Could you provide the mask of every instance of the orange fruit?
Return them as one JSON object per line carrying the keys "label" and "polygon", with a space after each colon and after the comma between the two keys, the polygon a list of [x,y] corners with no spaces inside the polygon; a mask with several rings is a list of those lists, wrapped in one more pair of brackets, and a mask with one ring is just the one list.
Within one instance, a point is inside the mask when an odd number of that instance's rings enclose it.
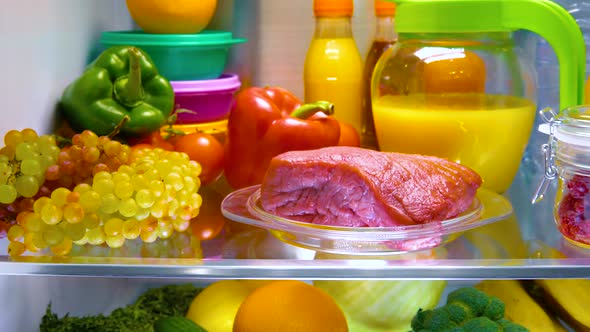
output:
{"label": "orange fruit", "polygon": [[484,61],[475,53],[461,49],[447,49],[443,48],[439,54],[434,53],[427,58],[423,59],[424,63],[423,76],[425,93],[485,93],[486,70]]}
{"label": "orange fruit", "polygon": [[342,310],[329,294],[318,288],[299,281],[275,281],[254,290],[244,301],[239,308],[234,321],[233,332],[268,332],[272,331],[291,332],[347,332],[348,328],[346,319]]}
{"label": "orange fruit", "polygon": [[126,0],[127,7],[134,21],[147,33],[164,34],[186,34],[197,33],[203,30],[209,23],[214,15],[217,5],[217,0]]}

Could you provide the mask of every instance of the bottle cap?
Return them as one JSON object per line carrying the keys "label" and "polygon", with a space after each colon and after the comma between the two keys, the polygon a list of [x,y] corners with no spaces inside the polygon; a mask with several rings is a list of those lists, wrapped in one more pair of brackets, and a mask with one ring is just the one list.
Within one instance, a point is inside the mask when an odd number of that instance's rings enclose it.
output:
{"label": "bottle cap", "polygon": [[327,16],[335,17],[342,16],[352,16],[354,9],[354,4],[353,0],[314,0],[314,15],[326,17]]}
{"label": "bottle cap", "polygon": [[375,15],[378,16],[394,16],[396,11],[396,6],[394,2],[387,1],[383,0],[375,0]]}

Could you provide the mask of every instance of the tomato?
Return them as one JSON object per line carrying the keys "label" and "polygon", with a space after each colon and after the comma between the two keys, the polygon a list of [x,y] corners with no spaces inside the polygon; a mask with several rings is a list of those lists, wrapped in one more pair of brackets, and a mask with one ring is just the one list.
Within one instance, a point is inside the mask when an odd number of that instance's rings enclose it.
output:
{"label": "tomato", "polygon": [[345,146],[360,147],[360,137],[358,131],[350,124],[339,121],[340,127],[340,131],[341,131],[339,140],[338,145],[341,146]]}
{"label": "tomato", "polygon": [[175,139],[174,147],[176,151],[183,152],[187,154],[191,160],[197,161],[202,166],[202,172],[199,177],[203,186],[214,181],[221,175],[224,167],[224,149],[221,143],[212,135],[200,132],[195,132],[180,136]]}

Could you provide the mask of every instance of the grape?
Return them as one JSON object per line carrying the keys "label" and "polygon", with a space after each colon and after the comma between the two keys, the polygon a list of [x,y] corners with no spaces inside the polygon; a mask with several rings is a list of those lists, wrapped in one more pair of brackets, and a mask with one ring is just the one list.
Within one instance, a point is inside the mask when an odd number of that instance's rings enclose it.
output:
{"label": "grape", "polygon": [[92,188],[92,186],[87,183],[81,183],[75,186],[77,187],[74,188],[74,192],[83,193],[90,191]]}
{"label": "grape", "polygon": [[125,238],[131,240],[135,239],[139,236],[141,231],[140,227],[140,223],[137,220],[133,219],[128,219],[123,223],[122,228],[122,233]]}
{"label": "grape", "polygon": [[101,221],[98,215],[94,214],[87,214],[82,221],[82,224],[88,229],[93,229],[99,226],[101,222]]}
{"label": "grape", "polygon": [[42,220],[48,225],[55,225],[59,223],[62,219],[63,215],[63,213],[62,209],[50,201],[49,203],[45,204],[41,210],[41,211],[40,215]]}
{"label": "grape", "polygon": [[136,215],[138,210],[138,207],[135,200],[132,198],[128,198],[121,201],[119,207],[119,212],[122,216],[130,218]]}
{"label": "grape", "polygon": [[68,195],[72,192],[70,190],[66,188],[61,187],[56,189],[51,193],[51,198],[53,203],[57,206],[62,206],[67,203],[67,199]]}
{"label": "grape", "polygon": [[25,140],[23,138],[21,132],[17,130],[10,130],[5,134],[4,138],[4,142],[6,146],[10,147],[14,147]]}
{"label": "grape", "polygon": [[26,233],[24,237],[24,243],[26,250],[27,250],[31,252],[37,252],[41,250],[41,249],[34,245],[34,238],[37,234],[38,233],[34,233],[28,232],[30,233]]}
{"label": "grape", "polygon": [[164,183],[173,187],[175,191],[179,191],[180,190],[184,187],[184,183],[183,179],[180,174],[176,173],[168,173],[164,179]]}
{"label": "grape", "polygon": [[117,198],[113,193],[110,193],[102,195],[102,201],[100,209],[100,211],[107,214],[111,214],[118,211],[119,210],[120,202],[119,198]]}
{"label": "grape", "polygon": [[175,231],[179,232],[183,232],[189,228],[190,224],[190,220],[186,220],[178,218],[172,220],[172,226],[173,226]]}
{"label": "grape", "polygon": [[88,243],[92,244],[93,245],[100,245],[104,243],[106,237],[104,233],[103,228],[99,226],[93,229],[87,230],[86,236],[87,238]]}
{"label": "grape", "polygon": [[75,241],[72,242],[77,245],[82,246],[86,245],[88,242],[86,234],[79,240]]}
{"label": "grape", "polygon": [[167,239],[171,236],[174,231],[174,228],[170,220],[161,220],[158,224],[157,233],[159,238],[163,239]]}
{"label": "grape", "polygon": [[69,223],[65,225],[64,229],[66,237],[72,240],[73,241],[78,241],[82,239],[86,234],[86,227],[83,223],[79,223],[71,224]]}
{"label": "grape", "polygon": [[48,197],[43,196],[36,200],[33,205],[33,211],[38,214],[40,214],[43,207],[48,203],[52,203],[52,200]]}
{"label": "grape", "polygon": [[25,233],[25,229],[20,225],[15,225],[11,226],[7,233],[7,238],[11,241],[16,241],[23,237]]}
{"label": "grape", "polygon": [[112,193],[114,189],[114,182],[110,179],[100,179],[94,181],[92,186],[95,191],[102,195],[109,194],[107,193]]}
{"label": "grape", "polygon": [[[25,250],[36,251],[49,247],[54,255],[66,255],[71,252],[73,243],[80,245],[89,244],[95,246],[105,243],[112,248],[118,248],[124,245],[125,241],[140,238],[145,244],[161,239],[168,239],[176,232],[184,232],[189,228],[191,219],[199,214],[202,198],[198,193],[201,185],[198,176],[201,170],[199,164],[189,160],[185,154],[158,149],[146,150],[130,150],[129,146],[114,141],[107,137],[99,137],[88,130],[72,137],[73,145],[57,151],[50,147],[55,145],[55,138],[44,136],[37,138],[29,132],[25,135],[29,141],[22,143],[18,155],[34,156],[17,164],[13,164],[13,156],[0,153],[0,181],[2,172],[6,172],[6,195],[19,183],[19,188],[15,196],[21,195],[22,183],[28,177],[47,182],[36,190],[40,193],[37,199],[18,197],[19,202],[11,204],[11,211],[20,211],[16,216],[17,226],[10,233],[11,243],[24,239]],[[0,183],[0,198],[2,198],[2,183]],[[19,176],[12,175],[15,168]],[[57,163],[49,165],[53,159]],[[52,153],[45,157],[45,152]]]}
{"label": "grape", "polygon": [[104,180],[112,180],[112,175],[110,172],[106,171],[101,171],[97,173],[96,173],[93,178],[93,181]]}
{"label": "grape", "polygon": [[85,212],[89,212],[91,213],[97,211],[101,204],[101,196],[97,192],[93,190],[88,190],[90,191],[83,192],[80,196],[79,202]]}
{"label": "grape", "polygon": [[157,240],[158,236],[158,234],[156,230],[152,231],[146,231],[142,230],[140,234],[140,236],[141,240],[145,243],[151,243]]}
{"label": "grape", "polygon": [[6,184],[0,184],[0,203],[7,204],[14,202],[17,197],[17,191],[14,186],[13,186]]}
{"label": "grape", "polygon": [[51,250],[54,255],[59,256],[64,256],[70,253],[70,252],[72,248],[72,240],[66,237],[59,244],[52,246],[51,245]]}
{"label": "grape", "polygon": [[84,217],[84,210],[82,206],[78,203],[67,203],[63,208],[63,216],[64,220],[71,224],[73,224],[80,223]]}
{"label": "grape", "polygon": [[8,246],[8,250],[7,250],[9,255],[14,257],[15,256],[19,256],[23,254],[26,248],[24,244],[21,242],[16,241],[14,242],[10,242]]}
{"label": "grape", "polygon": [[165,186],[163,182],[158,180],[152,180],[149,184],[149,189],[156,197],[160,197],[163,193],[165,189]]}
{"label": "grape", "polygon": [[32,242],[34,246],[40,250],[44,249],[48,247],[48,245],[44,238],[42,233],[37,232],[35,233],[31,233],[33,234],[32,238]]}
{"label": "grape", "polygon": [[140,227],[142,232],[152,232],[156,230],[158,226],[158,221],[156,218],[152,217],[148,217],[140,222]]}
{"label": "grape", "polygon": [[142,208],[149,208],[154,204],[155,200],[155,198],[152,191],[145,189],[140,189],[136,194],[135,199],[136,201],[138,206]]}
{"label": "grape", "polygon": [[64,230],[60,227],[47,227],[43,232],[43,239],[47,245],[52,246],[56,245],[60,243],[64,240],[65,236],[65,234]]}
{"label": "grape", "polygon": [[149,183],[143,174],[135,174],[131,177],[130,181],[135,191],[139,191],[143,189],[148,189]]}
{"label": "grape", "polygon": [[38,192],[39,188],[39,184],[38,180],[34,176],[28,175],[22,175],[17,177],[15,183],[15,188],[17,193],[24,197],[32,197]]}
{"label": "grape", "polygon": [[[128,181],[130,180],[125,181],[123,180],[117,181],[114,176],[113,181],[115,182],[114,189],[114,193],[117,197],[121,199],[125,199],[131,197],[133,194],[134,190],[133,185]],[[127,174],[123,173],[121,173],[125,175]]]}
{"label": "grape", "polygon": [[167,206],[166,204],[167,202],[163,200],[159,200],[152,205],[150,209],[151,215],[156,218],[160,218],[164,216],[167,212]]}
{"label": "grape", "polygon": [[37,141],[38,137],[37,133],[32,129],[30,128],[26,128],[21,131],[21,135],[24,142],[33,142]]}
{"label": "grape", "polygon": [[122,234],[123,226],[123,220],[122,220],[118,218],[111,218],[106,221],[104,225],[104,232],[107,237],[117,236],[118,235]]}
{"label": "grape", "polygon": [[119,235],[112,236],[108,236],[106,237],[106,241],[107,245],[111,248],[119,248],[123,246],[125,242],[126,239],[125,238],[122,234],[117,234]]}
{"label": "grape", "polygon": [[[24,218],[23,225],[27,232],[37,232],[41,230],[43,221],[42,220],[38,214],[32,212],[28,212],[25,216]],[[27,211],[19,213],[19,217],[22,213],[23,214]]]}
{"label": "grape", "polygon": [[42,175],[40,162],[36,159],[26,159],[21,162],[21,166],[20,168],[21,172],[25,175],[37,176],[41,176]]}
{"label": "grape", "polygon": [[16,160],[23,161],[23,160],[32,159],[36,159],[40,154],[34,149],[33,145],[27,142],[23,142],[16,145],[15,154],[15,156]]}
{"label": "grape", "polygon": [[93,132],[89,130],[86,130],[79,134],[79,136],[81,144],[86,146],[93,147],[97,147],[99,142],[99,137]]}

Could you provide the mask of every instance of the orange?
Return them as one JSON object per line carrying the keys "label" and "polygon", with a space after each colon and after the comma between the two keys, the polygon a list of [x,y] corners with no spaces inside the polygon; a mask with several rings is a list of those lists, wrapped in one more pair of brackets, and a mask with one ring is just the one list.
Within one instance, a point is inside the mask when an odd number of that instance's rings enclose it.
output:
{"label": "orange", "polygon": [[197,33],[203,30],[210,22],[215,12],[217,5],[217,0],[126,0],[127,7],[134,21],[147,33],[164,34],[186,34]]}
{"label": "orange", "polygon": [[475,53],[461,49],[443,49],[440,54],[433,54],[423,59],[424,63],[423,75],[424,83],[424,92],[429,93],[485,93],[486,70],[484,61]]}
{"label": "orange", "polygon": [[244,301],[239,308],[234,323],[233,332],[269,332],[273,331],[290,332],[347,332],[348,328],[345,316],[336,302],[325,292],[318,288],[299,281],[276,281],[255,289]]}

